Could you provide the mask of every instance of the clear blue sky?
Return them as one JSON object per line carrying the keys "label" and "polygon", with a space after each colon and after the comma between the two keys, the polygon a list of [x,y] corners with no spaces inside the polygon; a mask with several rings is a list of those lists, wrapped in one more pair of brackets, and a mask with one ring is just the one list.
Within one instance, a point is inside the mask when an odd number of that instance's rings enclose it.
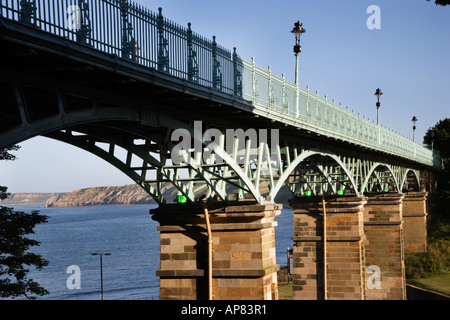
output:
{"label": "clear blue sky", "polygon": [[[290,32],[295,21],[300,20],[307,31],[302,38],[302,53],[300,59],[300,84],[304,87],[309,84],[311,90],[336,101],[371,119],[376,119],[375,89],[380,87],[384,93],[380,111],[382,124],[408,137],[412,137],[412,116],[418,117],[416,136],[420,143],[426,130],[441,119],[450,117],[449,89],[450,77],[450,7],[435,6],[434,1],[418,0],[340,0],[280,0],[276,1],[258,0],[229,0],[225,1],[209,0],[140,0],[135,1],[155,11],[162,6],[164,16],[182,25],[191,22],[194,31],[206,37],[216,36],[219,44],[230,49],[235,47],[243,59],[250,60],[253,56],[260,67],[271,66],[273,72],[279,75],[285,73],[287,80],[294,81],[294,56],[292,52],[293,38]],[[18,161],[0,164],[0,185],[8,186],[10,192],[57,192],[92,186],[119,185],[133,183],[125,175],[96,157],[70,146],[42,138],[36,138],[21,144]],[[371,15],[366,12],[369,5],[378,5],[381,11],[381,29],[368,30],[366,22]]]}

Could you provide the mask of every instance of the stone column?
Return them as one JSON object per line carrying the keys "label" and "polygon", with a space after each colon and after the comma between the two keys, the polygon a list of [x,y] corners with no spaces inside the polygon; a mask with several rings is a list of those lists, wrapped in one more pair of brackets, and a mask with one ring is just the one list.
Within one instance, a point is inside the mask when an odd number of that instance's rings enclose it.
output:
{"label": "stone column", "polygon": [[427,210],[426,201],[428,193],[426,192],[410,192],[405,194],[403,201],[404,236],[405,246],[405,250],[412,252],[427,252]]}
{"label": "stone column", "polygon": [[[263,300],[278,299],[277,274],[279,267],[276,263],[275,237],[274,228],[276,224],[273,219],[281,213],[281,205],[260,205],[242,201],[231,204],[226,204],[219,202],[208,205],[213,241],[212,273],[213,277],[212,285],[213,299],[242,300]],[[157,209],[151,211],[154,220],[158,221],[161,241],[160,268],[156,273],[160,278],[160,299],[208,299],[208,248],[206,222],[202,204],[176,204],[162,205]]]}
{"label": "stone column", "polygon": [[403,234],[402,205],[403,194],[389,194],[370,195],[364,208],[364,229],[366,237],[365,248],[367,275],[367,286],[366,291],[368,300],[406,300],[406,293]]}
{"label": "stone column", "polygon": [[324,286],[324,226],[322,198],[296,198],[290,204],[293,209],[294,219],[294,227],[293,238],[294,243],[293,254],[293,299],[313,300],[326,298],[332,300],[365,300],[364,247],[363,214],[363,207],[366,202],[365,198],[357,197],[330,198],[326,202],[326,230],[327,234],[326,251],[326,293]]}

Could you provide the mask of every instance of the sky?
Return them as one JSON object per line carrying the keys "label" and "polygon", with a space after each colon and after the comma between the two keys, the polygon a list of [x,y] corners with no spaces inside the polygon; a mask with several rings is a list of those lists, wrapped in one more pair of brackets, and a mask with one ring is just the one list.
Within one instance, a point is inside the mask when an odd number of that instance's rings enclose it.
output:
{"label": "sky", "polygon": [[[440,120],[450,117],[449,86],[450,82],[450,6],[441,7],[425,0],[285,0],[272,1],[264,0],[229,0],[225,1],[209,0],[139,0],[134,1],[156,12],[161,6],[165,17],[182,25],[192,24],[193,31],[210,39],[214,34],[219,45],[231,49],[235,46],[241,58],[250,61],[253,56],[258,66],[266,68],[270,65],[272,72],[280,76],[284,73],[288,81],[294,82],[295,60],[293,52],[294,39],[290,32],[299,19],[307,31],[302,37],[301,46],[299,82],[302,87],[309,86],[310,90],[346,106],[369,119],[376,119],[375,90],[380,87],[384,94],[381,98],[380,119],[381,124],[407,137],[412,139],[412,117],[417,116],[416,141],[420,143],[426,131]],[[0,185],[9,186],[9,192],[69,192],[75,189],[99,186],[116,186],[134,183],[128,177],[101,159],[68,145],[40,137],[21,143],[21,150],[15,153],[19,159],[13,162],[0,162]],[[368,9],[372,4],[379,7],[379,15]],[[381,28],[368,28],[374,25]]]}

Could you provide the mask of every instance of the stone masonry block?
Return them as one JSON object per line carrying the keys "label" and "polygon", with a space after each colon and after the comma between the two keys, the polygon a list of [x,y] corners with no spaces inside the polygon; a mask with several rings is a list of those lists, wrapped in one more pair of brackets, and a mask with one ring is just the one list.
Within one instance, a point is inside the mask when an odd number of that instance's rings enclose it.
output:
{"label": "stone masonry block", "polygon": [[[278,299],[278,290],[276,273],[279,268],[276,263],[274,219],[280,212],[280,207],[275,205],[256,205],[240,202],[236,204],[226,205],[219,203],[212,204],[208,209],[211,221],[212,237],[213,299]],[[161,269],[156,272],[160,275],[160,299],[204,299],[208,285],[206,276],[208,272],[208,251],[206,223],[202,206],[192,205],[168,204],[152,211],[154,219],[160,223],[161,246],[160,263]],[[177,287],[175,281],[178,277],[185,278],[196,275],[189,283],[191,291],[181,285]]]}

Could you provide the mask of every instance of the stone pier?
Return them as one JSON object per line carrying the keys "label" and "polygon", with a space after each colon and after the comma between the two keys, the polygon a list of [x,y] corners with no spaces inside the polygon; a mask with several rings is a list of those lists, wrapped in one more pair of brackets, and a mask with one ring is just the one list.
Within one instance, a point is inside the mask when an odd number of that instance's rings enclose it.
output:
{"label": "stone pier", "polygon": [[[366,202],[365,198],[357,197],[346,197],[326,200],[326,257],[324,257],[324,222],[322,198],[295,198],[290,204],[293,209],[294,219],[293,239],[294,243],[293,252],[293,299],[304,300],[319,300],[323,299],[336,300],[365,300],[365,269],[363,207]],[[324,258],[326,258],[327,269],[324,271]]]}
{"label": "stone pier", "polygon": [[[225,299],[230,300],[263,300],[278,299],[277,272],[280,266],[276,264],[275,233],[275,225],[274,218],[281,213],[281,205],[272,204],[262,205],[241,201],[233,203],[224,203],[220,202],[208,204],[213,242],[212,277],[212,293],[215,300]],[[160,269],[156,272],[160,279],[160,300],[175,299],[208,299],[208,247],[206,222],[202,203],[194,204],[184,204],[174,203],[161,206],[157,209],[151,210],[152,218],[160,223]]]}
{"label": "stone pier", "polygon": [[403,201],[404,236],[405,246],[405,250],[412,252],[427,252],[427,208],[426,201],[428,193],[426,192],[410,192],[405,194]]}
{"label": "stone pier", "polygon": [[366,266],[368,271],[367,276],[367,286],[366,291],[368,300],[402,300],[406,299],[406,292],[403,237],[402,200],[405,196],[402,194],[389,193],[369,196],[364,207],[364,231],[366,236],[365,249]]}
{"label": "stone pier", "polygon": [[[426,251],[426,192],[414,192],[405,194],[388,193],[380,194],[369,194],[363,197],[335,197],[325,198],[325,216],[321,197],[302,197],[293,199],[290,204],[293,209],[293,300],[405,300],[406,296],[404,250],[422,252]],[[261,300],[278,299],[277,272],[280,268],[276,262],[275,235],[275,217],[281,213],[281,205],[273,204],[260,205],[248,201],[208,203],[212,235],[212,299],[241,300]],[[154,220],[160,222],[160,269],[156,272],[160,279],[160,299],[190,299],[194,300],[207,299],[209,291],[208,236],[203,202],[193,204],[174,203],[163,205],[151,211]]]}

